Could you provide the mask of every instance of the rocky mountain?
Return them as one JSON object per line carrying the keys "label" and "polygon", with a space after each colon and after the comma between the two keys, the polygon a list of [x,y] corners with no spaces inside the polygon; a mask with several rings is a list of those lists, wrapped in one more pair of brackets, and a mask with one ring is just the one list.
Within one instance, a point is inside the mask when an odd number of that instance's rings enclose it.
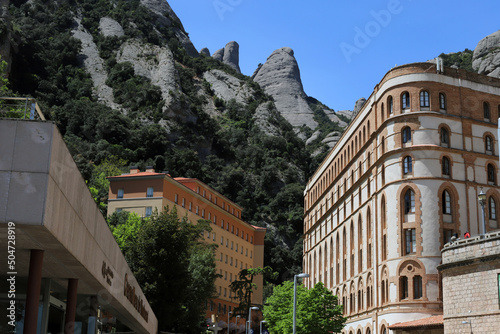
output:
{"label": "rocky mountain", "polygon": [[489,35],[480,41],[479,42],[473,52],[472,65],[473,68],[477,73],[499,78],[500,78],[500,30]]}
{"label": "rocky mountain", "polygon": [[302,251],[301,238],[303,189],[308,177],[349,122],[350,112],[338,113],[305,93],[301,82],[299,66],[290,48],[280,48],[271,54],[265,64],[259,66],[252,77],[242,75],[239,66],[239,44],[233,40],[212,55],[208,49],[196,50],[178,18],[166,1],[160,0],[48,0],[15,0],[1,2],[0,53],[11,69],[7,71],[12,94],[36,97],[47,119],[56,122],[83,175],[97,192],[96,199],[105,204],[108,186],[101,176],[118,172],[133,164],[143,167],[153,165],[158,170],[168,170],[172,176],[197,177],[243,207],[243,218],[252,224],[268,227],[265,262],[281,274],[279,280],[285,280],[300,270]]}

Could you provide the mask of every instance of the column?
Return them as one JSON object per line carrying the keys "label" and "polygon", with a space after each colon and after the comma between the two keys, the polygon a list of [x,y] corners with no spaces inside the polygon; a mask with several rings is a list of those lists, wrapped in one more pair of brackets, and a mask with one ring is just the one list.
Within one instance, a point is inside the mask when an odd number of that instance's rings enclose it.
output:
{"label": "column", "polygon": [[65,321],[65,325],[64,330],[65,334],[73,334],[75,325],[75,318],[77,299],[77,293],[78,279],[68,279],[67,298],[66,308]]}
{"label": "column", "polygon": [[23,334],[36,334],[37,330],[37,324],[39,303],[41,283],[44,251],[42,250],[31,250],[30,259],[28,282],[26,301],[25,316],[24,329]]}

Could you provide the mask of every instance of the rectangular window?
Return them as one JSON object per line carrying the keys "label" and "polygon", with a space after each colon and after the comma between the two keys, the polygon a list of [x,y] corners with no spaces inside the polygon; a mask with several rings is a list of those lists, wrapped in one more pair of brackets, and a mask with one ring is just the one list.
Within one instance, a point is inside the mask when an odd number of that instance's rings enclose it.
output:
{"label": "rectangular window", "polygon": [[382,261],[385,261],[387,257],[387,235],[385,234],[383,235],[382,246]]}
{"label": "rectangular window", "polygon": [[152,187],[148,187],[147,190],[147,197],[153,197],[154,193],[154,188]]}
{"label": "rectangular window", "polygon": [[174,199],[175,204],[178,204],[178,194],[175,194]]}
{"label": "rectangular window", "polygon": [[190,202],[189,205],[189,211],[192,211],[192,202]]}
{"label": "rectangular window", "polygon": [[406,242],[406,254],[409,254],[416,253],[416,231],[413,227],[413,229],[407,229],[405,230]]}
{"label": "rectangular window", "polygon": [[185,208],[185,198],[182,198],[182,207]]}
{"label": "rectangular window", "polygon": [[416,299],[418,299],[422,297],[422,277],[420,276],[414,276],[413,279],[413,286],[414,294],[413,298]]}
{"label": "rectangular window", "polygon": [[152,207],[146,207],[145,210],[145,215],[146,217],[150,217],[152,214]]}
{"label": "rectangular window", "polygon": [[222,246],[223,244],[223,237],[221,235],[221,242],[220,242]]}
{"label": "rectangular window", "polygon": [[408,277],[404,276],[403,275],[400,279],[401,287],[400,285],[401,293],[401,299],[407,299],[408,297]]}
{"label": "rectangular window", "polygon": [[199,206],[196,206],[196,215],[199,215]]}
{"label": "rectangular window", "polygon": [[202,218],[205,218],[205,211],[206,210],[202,209]]}
{"label": "rectangular window", "polygon": [[124,194],[124,189],[118,189],[117,199],[118,198],[123,198]]}

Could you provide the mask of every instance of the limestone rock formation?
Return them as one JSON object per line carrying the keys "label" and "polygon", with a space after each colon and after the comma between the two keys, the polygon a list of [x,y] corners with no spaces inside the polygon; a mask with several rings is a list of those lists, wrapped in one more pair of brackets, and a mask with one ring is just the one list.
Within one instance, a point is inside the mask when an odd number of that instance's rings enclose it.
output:
{"label": "limestone rock formation", "polygon": [[214,54],[212,56],[213,58],[222,62],[223,61],[224,53],[224,48],[220,49],[214,52]]}
{"label": "limestone rock formation", "polygon": [[239,73],[241,72],[239,65],[239,45],[236,41],[232,41],[227,43],[225,47],[216,51],[212,56],[215,59],[221,61],[234,69]]}
{"label": "limestone rock formation", "polygon": [[363,106],[366,102],[366,98],[362,97],[363,98],[358,99],[355,104],[352,114],[352,117],[355,117],[362,108]]}
{"label": "limestone rock formation", "polygon": [[228,65],[235,69],[238,73],[242,73],[241,72],[239,65],[239,46],[237,42],[233,41],[232,41],[227,44],[226,45],[224,49],[223,62]]}
{"label": "limestone rock formation", "polygon": [[210,56],[210,52],[208,48],[203,48],[200,50],[200,54],[207,56]]}
{"label": "limestone rock formation", "polygon": [[129,62],[133,65],[135,74],[150,79],[152,84],[160,88],[163,100],[165,101],[165,105],[163,109],[167,114],[180,116],[187,121],[194,121],[194,117],[190,112],[182,111],[181,113],[179,102],[176,98],[176,95],[169,92],[181,91],[178,75],[175,66],[174,58],[172,52],[165,46],[162,47],[142,42],[143,41],[130,39],[123,44],[117,54],[116,58],[117,62]]}
{"label": "limestone rock formation", "polygon": [[298,64],[294,56],[292,48],[284,47],[273,52],[268,58],[266,62],[256,70],[252,77],[266,92],[274,98],[276,107],[283,117],[295,127],[300,127],[304,125],[312,129],[316,128],[318,124],[313,118],[313,113],[306,100],[307,97],[303,89]]}
{"label": "limestone rock formation", "polygon": [[113,92],[111,87],[106,84],[107,74],[104,64],[104,60],[99,56],[99,52],[91,34],[85,30],[81,23],[81,18],[74,18],[78,25],[72,32],[73,36],[80,41],[82,46],[80,57],[86,70],[90,74],[94,87],[94,93],[100,102],[114,109],[120,109],[120,106],[114,102]]}
{"label": "limestone rock formation", "polygon": [[179,40],[188,54],[193,57],[198,57],[199,53],[198,52],[192,43],[184,29],[181,22],[177,16],[168,3],[164,0],[141,0],[141,4],[156,14],[157,18],[160,22],[166,26],[171,26],[173,29],[176,36]]}
{"label": "limestone rock formation", "polygon": [[120,37],[124,35],[124,31],[122,27],[118,22],[111,18],[107,17],[104,17],[100,19],[99,25],[99,29],[102,35],[106,37]]}
{"label": "limestone rock formation", "polygon": [[220,70],[215,69],[204,73],[203,78],[212,85],[211,87],[217,97],[221,98],[226,101],[233,99],[237,102],[242,104],[246,103],[251,96],[252,96],[253,92],[243,81]]}
{"label": "limestone rock formation", "polygon": [[[339,126],[343,128],[347,126],[348,124],[340,118],[338,117],[337,113],[332,110],[326,109],[324,109],[324,111],[327,116],[332,122],[337,123],[338,123]],[[350,116],[349,118],[351,118]]]}
{"label": "limestone rock formation", "polygon": [[474,49],[472,66],[478,73],[494,77],[500,78],[500,30],[480,40],[475,49]]}

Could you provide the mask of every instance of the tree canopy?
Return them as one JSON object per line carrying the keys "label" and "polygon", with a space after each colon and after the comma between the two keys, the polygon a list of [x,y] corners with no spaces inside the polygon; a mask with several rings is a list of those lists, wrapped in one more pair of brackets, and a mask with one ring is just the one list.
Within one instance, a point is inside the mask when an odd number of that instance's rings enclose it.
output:
{"label": "tree canopy", "polygon": [[129,264],[137,280],[141,286],[158,319],[158,330],[163,331],[190,333],[200,333],[204,328],[204,318],[206,301],[215,296],[215,281],[218,276],[216,269],[215,254],[216,244],[206,244],[200,236],[205,232],[211,230],[210,223],[205,220],[199,220],[195,225],[185,217],[179,219],[175,207],[171,210],[167,207],[161,213],[156,212],[149,218],[141,219],[136,215],[123,212],[113,214],[108,221],[113,233],[126,257]]}
{"label": "tree canopy", "polygon": [[[297,285],[296,332],[300,334],[311,334],[340,333],[347,319],[342,314],[343,307],[338,302],[338,298],[319,281],[312,289],[308,289],[302,285]],[[264,318],[271,333],[275,333],[288,334],[293,332],[293,292],[294,286],[293,282],[288,281],[275,287],[272,295],[267,299],[263,309]]]}

